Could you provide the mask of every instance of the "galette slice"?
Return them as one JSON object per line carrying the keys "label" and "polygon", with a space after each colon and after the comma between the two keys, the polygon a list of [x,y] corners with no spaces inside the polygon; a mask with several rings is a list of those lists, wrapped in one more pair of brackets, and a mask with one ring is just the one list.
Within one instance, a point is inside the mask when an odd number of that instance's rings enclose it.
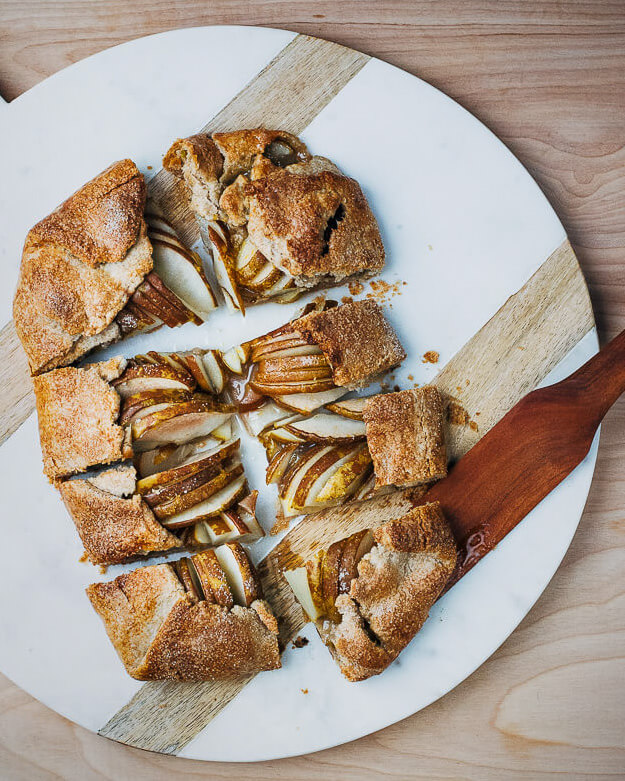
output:
{"label": "galette slice", "polygon": [[227,304],[231,309],[243,311],[247,305],[267,300],[291,302],[309,288],[332,286],[347,280],[365,278],[379,272],[384,266],[384,250],[376,220],[358,183],[345,175],[330,161],[321,157],[312,157],[301,140],[286,131],[259,128],[224,133],[200,134],[175,141],[163,160],[164,167],[185,182],[206,248],[212,254],[216,273]]}
{"label": "galette slice", "polygon": [[415,508],[402,518],[390,521],[372,530],[366,529],[334,543],[326,550],[322,550],[302,567],[285,571],[285,576],[304,611],[315,624],[321,638],[337,662],[344,676],[352,681],[361,681],[384,671],[410,642],[426,621],[431,607],[441,594],[454,571],[457,555],[454,538],[437,502]]}
{"label": "galette slice", "polygon": [[152,330],[164,324],[172,327],[188,322],[202,323],[217,304],[199,257],[183,244],[173,228],[153,204],[146,205],[146,186],[143,176],[131,160],[123,160],[112,165],[81,188],[29,231],[24,245],[18,283],[13,305],[15,327],[27,356],[32,374],[36,375],[55,367],[68,365],[98,346],[109,344],[136,330]]}
{"label": "galette slice", "polygon": [[87,594],[94,608],[103,620],[109,638],[129,674],[139,680],[207,681],[234,678],[280,667],[277,623],[269,605],[263,600],[261,586],[253,566],[240,544],[228,544],[176,562],[143,567],[119,576],[112,581],[92,584],[87,589]]}

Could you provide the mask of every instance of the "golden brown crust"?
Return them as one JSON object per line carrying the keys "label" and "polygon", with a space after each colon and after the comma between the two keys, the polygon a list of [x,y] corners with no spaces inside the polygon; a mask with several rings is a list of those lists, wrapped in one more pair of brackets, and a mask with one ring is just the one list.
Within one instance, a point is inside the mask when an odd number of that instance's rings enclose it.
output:
{"label": "golden brown crust", "polygon": [[294,135],[281,131],[258,128],[256,129],[235,131],[210,135],[202,133],[175,141],[164,157],[163,164],[166,169],[185,181],[191,200],[191,207],[195,213],[208,220],[224,217],[220,209],[219,201],[224,189],[234,181],[239,174],[248,173],[257,155],[262,155],[272,142],[281,138],[300,153],[303,159],[309,157],[306,148]]}
{"label": "golden brown crust", "polygon": [[84,471],[91,466],[110,463],[124,458],[124,429],[117,424],[120,406],[120,397],[109,383],[124,371],[125,359],[117,358],[83,368],[70,367],[54,370],[34,378],[34,387],[38,417],[40,438],[45,473],[51,481]]}
{"label": "golden brown crust", "polygon": [[320,347],[332,368],[335,385],[353,388],[367,384],[376,376],[400,363],[406,355],[401,343],[376,302],[368,300],[347,303],[340,306],[308,314],[293,321],[292,326],[308,341]]}
{"label": "golden brown crust", "polygon": [[13,310],[15,324],[33,374],[70,363],[97,345],[113,341],[121,335],[113,320],[152,267],[151,248],[143,215],[145,200],[145,180],[131,160],[124,160],[112,165],[69,198],[50,215],[33,227],[26,238]]}
{"label": "golden brown crust", "polygon": [[376,544],[358,564],[358,576],[351,581],[349,594],[340,594],[335,604],[342,618],[338,623],[325,619],[318,621],[318,628],[323,640],[329,646],[343,673],[351,681],[363,680],[384,670],[408,644],[423,625],[431,607],[443,590],[455,567],[457,553],[455,542],[438,503],[432,503],[415,508],[402,518],[385,523],[373,531]]}
{"label": "golden brown crust", "polygon": [[250,183],[246,190],[249,215],[247,227],[250,238],[261,253],[275,265],[293,276],[299,285],[310,286],[319,283],[319,278],[328,275],[334,281],[355,275],[371,275],[380,271],[384,265],[384,249],[376,220],[357,182],[335,171],[323,170],[313,173],[315,168],[312,160],[310,165],[299,165],[285,169],[275,168],[265,176]]}
{"label": "golden brown crust", "polygon": [[180,547],[182,542],[167,530],[157,521],[149,507],[138,494],[132,495],[134,487],[127,498],[97,486],[108,475],[130,470],[134,473],[134,467],[118,467],[92,479],[71,479],[60,484],[59,489],[65,504],[74,522],[89,559],[94,564],[118,564],[138,556]]}
{"label": "golden brown crust", "polygon": [[389,485],[408,486],[428,483],[443,478],[447,473],[447,463],[443,422],[443,402],[436,386],[425,386],[421,388],[373,396],[365,404],[363,416],[366,426],[368,447],[373,460],[377,487]]}
{"label": "golden brown crust", "polygon": [[274,626],[268,627],[263,621],[263,615],[274,616],[265,602],[253,602],[250,608],[236,606],[230,609],[203,601],[192,603],[169,564],[141,568],[120,576],[110,583],[94,583],[86,589],[91,602],[103,620],[110,639],[131,676],[140,680],[171,679],[185,681],[215,680],[244,675],[280,667],[278,644]]}

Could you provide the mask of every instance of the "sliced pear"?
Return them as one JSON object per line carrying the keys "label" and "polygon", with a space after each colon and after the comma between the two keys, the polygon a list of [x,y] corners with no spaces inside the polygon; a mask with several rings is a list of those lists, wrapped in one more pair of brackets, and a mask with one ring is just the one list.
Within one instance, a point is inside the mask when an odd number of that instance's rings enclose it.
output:
{"label": "sliced pear", "polygon": [[330,414],[319,413],[309,418],[281,425],[292,434],[306,441],[325,443],[352,441],[366,436],[365,422]]}
{"label": "sliced pear", "polygon": [[299,479],[299,483],[293,492],[289,494],[291,498],[291,507],[294,512],[300,512],[315,505],[317,494],[324,488],[335,472],[351,459],[353,446],[349,445],[331,447],[324,457],[316,461]]}
{"label": "sliced pear", "polygon": [[224,443],[209,436],[179,445],[170,444],[141,453],[135,454],[134,464],[140,477],[144,478],[176,467],[186,462],[186,460],[196,455],[208,455],[222,447]]}
{"label": "sliced pear", "polygon": [[237,375],[242,375],[244,370],[240,355],[236,348],[232,348],[221,355],[221,359],[226,368],[233,373]]}
{"label": "sliced pear", "polygon": [[193,313],[186,309],[165,287],[154,272],[150,272],[139,286],[133,293],[130,301],[149,313],[159,317],[168,327],[176,327],[188,321],[190,317],[194,317]]}
{"label": "sliced pear", "polygon": [[339,593],[339,573],[341,557],[346,540],[342,539],[332,544],[326,551],[322,561],[322,581],[321,592],[324,608],[324,614],[336,619],[336,612],[335,603]]}
{"label": "sliced pear", "polygon": [[[190,562],[188,558],[182,558],[174,563],[174,568],[186,591],[194,602],[200,601],[206,598],[205,594],[194,567]],[[209,602],[212,595],[209,588],[208,592],[209,596]]]}
{"label": "sliced pear", "polygon": [[173,403],[177,403],[189,400],[191,396],[190,390],[168,389],[165,390],[149,391],[140,392],[126,397],[123,402],[118,422],[122,425],[132,422],[150,411],[155,411],[157,406],[162,406]]}
{"label": "sliced pear", "polygon": [[122,375],[111,383],[122,398],[142,392],[172,389],[185,390],[194,390],[196,383],[192,376],[187,372],[176,371],[170,366],[159,364],[137,364],[131,363],[125,370]]}
{"label": "sliced pear", "polygon": [[367,398],[354,398],[343,400],[327,405],[327,409],[336,414],[355,420],[363,420],[363,414],[364,408]]}
{"label": "sliced pear", "polygon": [[204,353],[202,360],[203,360],[204,367],[212,385],[214,393],[218,394],[223,391],[225,384],[225,377],[223,369],[218,358],[218,350],[210,350]]}
{"label": "sliced pear", "polygon": [[193,377],[196,381],[198,388],[203,391],[209,393],[216,393],[212,380],[207,370],[201,350],[196,349],[191,351],[173,354],[173,358],[185,368]]}
{"label": "sliced pear", "polygon": [[355,533],[345,540],[341,556],[339,568],[339,593],[349,593],[351,581],[358,576],[358,562],[370,551],[374,544],[374,538],[371,530],[366,529]]}
{"label": "sliced pear", "polygon": [[376,477],[372,467],[371,473],[365,480],[359,488],[354,493],[352,498],[356,501],[362,501],[371,497],[375,492],[375,487]]}
{"label": "sliced pear", "polygon": [[245,312],[245,306],[237,286],[235,263],[231,255],[230,242],[225,228],[219,223],[215,221],[207,224],[206,228],[213,250],[213,264],[215,275],[224,295],[227,307],[232,311]]}
{"label": "sliced pear", "polygon": [[283,573],[297,600],[311,621],[315,621],[322,615],[314,601],[308,578],[307,566],[303,566],[298,568],[284,571]]}
{"label": "sliced pear", "polygon": [[213,550],[208,550],[192,556],[191,561],[196,570],[198,578],[204,591],[212,592],[215,602],[224,607],[230,608],[234,605],[233,595],[229,586],[226,573],[222,567],[218,558]]}
{"label": "sliced pear", "polygon": [[300,414],[309,414],[323,406],[329,404],[344,395],[348,391],[344,388],[337,387],[327,391],[312,393],[295,393],[288,395],[278,395],[274,397],[276,403]]}
{"label": "sliced pear", "polygon": [[233,436],[233,430],[232,417],[226,421],[220,426],[215,429],[211,432],[211,436],[216,439],[223,442],[227,442],[231,440]]}
{"label": "sliced pear", "polygon": [[176,295],[179,300],[199,318],[204,322],[217,306],[217,302],[201,264],[200,259],[172,243],[156,238],[152,240],[154,269],[167,287]]}
{"label": "sliced pear", "polygon": [[248,412],[241,413],[241,417],[246,428],[252,436],[257,436],[274,424],[286,418],[290,417],[290,411],[283,409],[271,401],[268,401],[259,407]]}
{"label": "sliced pear", "polygon": [[241,545],[237,543],[229,543],[215,549],[216,556],[225,572],[235,603],[248,608],[254,600],[261,598],[262,593],[259,581],[254,568]]}
{"label": "sliced pear", "polygon": [[294,393],[313,393],[331,390],[336,387],[331,378],[320,378],[316,379],[312,377],[308,379],[296,382],[287,382],[281,381],[276,378],[268,379],[268,378],[261,382],[254,378],[250,380],[251,387],[258,393],[270,396],[277,396],[288,395]]}
{"label": "sliced pear", "polygon": [[292,456],[298,446],[297,442],[281,447],[273,456],[269,462],[266,472],[266,483],[267,485],[279,482],[285,473],[289,465]]}
{"label": "sliced pear", "polygon": [[168,443],[179,444],[208,435],[216,428],[222,425],[232,414],[232,409],[218,403],[211,397],[201,394],[197,395],[189,401],[171,405],[164,409],[142,418],[132,426],[133,448],[138,452],[152,449]]}
{"label": "sliced pear", "polygon": [[162,521],[163,525],[170,529],[175,528],[181,528],[217,516],[234,504],[246,494],[246,480],[245,475],[241,475],[211,497],[189,509],[183,511]]}
{"label": "sliced pear", "polygon": [[[154,514],[160,521],[176,516],[189,509],[196,507],[222,491],[236,479],[243,475],[243,466],[239,463],[226,470],[219,472],[199,483],[205,476],[204,472],[197,473],[181,483],[175,485],[173,492],[166,488],[155,494],[148,494],[143,497],[150,506]],[[178,485],[186,493],[177,493]]]}
{"label": "sliced pear", "polygon": [[371,457],[366,444],[362,444],[343,461],[336,468],[327,478],[317,493],[311,496],[311,500],[317,506],[340,502],[350,497],[368,476],[372,463]]}
{"label": "sliced pear", "polygon": [[284,517],[293,517],[301,513],[302,508],[295,503],[295,496],[302,481],[306,479],[306,474],[313,468],[315,464],[329,454],[333,452],[333,448],[319,445],[315,445],[311,449],[304,453],[298,458],[294,458],[290,466],[279,483],[279,491]]}

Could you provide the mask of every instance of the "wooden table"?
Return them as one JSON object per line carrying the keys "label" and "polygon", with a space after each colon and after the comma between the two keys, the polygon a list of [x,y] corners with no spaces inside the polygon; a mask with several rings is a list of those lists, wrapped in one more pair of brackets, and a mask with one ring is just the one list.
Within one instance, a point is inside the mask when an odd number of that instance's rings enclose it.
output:
{"label": "wooden table", "polygon": [[[178,27],[228,23],[283,27],[340,42],[386,60],[428,80],[469,109],[497,133],[534,175],[565,224],[588,280],[603,341],[625,327],[625,5],[623,0],[573,0],[553,2],[507,0],[416,2],[390,0],[326,2],[267,0],[254,4],[240,0],[187,1],[133,0],[47,2],[43,0],[3,0],[0,6],[0,92],[8,101],[50,74],[94,52],[135,37]],[[591,779],[625,777],[625,403],[624,398],[608,415],[603,430],[596,473],[584,516],[570,550],[550,586],[515,633],[483,667],[445,698],[401,723],[351,744],[302,758],[252,765],[204,764],[146,753],[101,739],[53,713],[0,676],[0,779],[63,779],[188,778],[359,778]]]}

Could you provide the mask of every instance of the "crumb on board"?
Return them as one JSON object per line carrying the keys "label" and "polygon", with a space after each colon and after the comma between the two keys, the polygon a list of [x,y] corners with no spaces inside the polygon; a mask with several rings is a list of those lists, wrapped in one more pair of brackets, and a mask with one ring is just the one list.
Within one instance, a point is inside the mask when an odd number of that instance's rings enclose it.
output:
{"label": "crumb on board", "polygon": [[302,688],[301,691],[304,694],[308,694],[309,692],[308,688]]}
{"label": "crumb on board", "polygon": [[447,409],[447,420],[453,425],[466,425],[469,421],[469,416],[467,412],[461,404],[455,400],[451,399],[449,402]]}
{"label": "crumb on board", "polygon": [[79,563],[84,563],[88,561],[88,555],[86,551],[87,550],[85,550],[79,559]]}
{"label": "crumb on board", "polygon": [[478,426],[476,422],[472,420],[469,423],[471,430],[477,432],[478,430]]}
{"label": "crumb on board", "polygon": [[308,638],[307,638],[300,635],[294,639],[292,644],[293,648],[302,648],[306,646],[309,642]]}
{"label": "crumb on board", "polygon": [[348,285],[349,292],[353,296],[361,294],[364,290],[364,286],[363,283],[357,280],[352,280]]}
{"label": "crumb on board", "polygon": [[408,380],[412,382],[413,380],[414,382],[414,376],[411,374],[410,373],[407,377]]}
{"label": "crumb on board", "polygon": [[440,356],[438,352],[433,350],[429,350],[424,353],[423,358],[423,363],[429,363],[434,364],[438,363]]}
{"label": "crumb on board", "polygon": [[371,289],[366,295],[366,299],[372,299],[381,304],[387,303],[395,296],[401,293],[400,288],[404,283],[403,281],[399,280],[392,284],[382,279],[375,279],[368,282]]}
{"label": "crumb on board", "polygon": [[99,566],[99,570],[100,574],[105,575],[107,571],[107,565],[102,564],[100,565]]}
{"label": "crumb on board", "polygon": [[152,170],[153,168],[153,166],[152,165],[148,165],[147,168],[147,170]]}
{"label": "crumb on board", "polygon": [[344,296],[341,298],[341,302],[344,304],[353,302],[353,298],[350,296]]}

